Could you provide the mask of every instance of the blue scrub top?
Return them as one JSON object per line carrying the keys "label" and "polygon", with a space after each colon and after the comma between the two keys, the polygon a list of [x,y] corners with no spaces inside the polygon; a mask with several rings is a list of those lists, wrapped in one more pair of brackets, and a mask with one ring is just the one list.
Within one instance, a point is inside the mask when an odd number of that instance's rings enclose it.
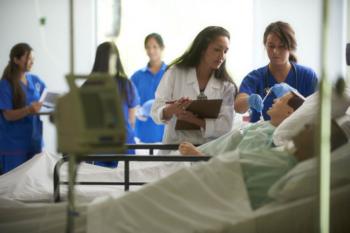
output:
{"label": "blue scrub top", "polygon": [[[147,101],[155,98],[155,93],[158,86],[164,73],[165,73],[167,65],[163,62],[160,69],[157,73],[153,74],[147,65],[145,68],[139,70],[132,75],[131,80],[135,85],[138,91],[140,98],[140,104],[141,106]],[[143,121],[136,119],[135,128],[136,137],[138,137],[141,141],[146,143],[161,142],[162,140],[164,129],[164,125],[157,125],[149,115],[146,121]]]}
{"label": "blue scrub top", "polygon": [[[245,93],[249,95],[254,94],[252,93],[259,94],[263,99],[270,88],[277,83],[277,82],[273,76],[268,69],[268,65],[260,68],[249,73],[243,80],[239,89],[239,93]],[[315,92],[317,86],[318,80],[315,73],[312,69],[299,65],[295,63],[291,63],[292,67],[289,72],[285,81],[284,82],[298,90],[305,98]],[[270,120],[270,116],[267,115],[267,110],[271,107],[276,96],[271,92],[267,97],[264,103],[264,107],[262,111],[264,120]],[[251,109],[250,122],[256,122],[260,120],[260,113],[253,109]]]}
{"label": "blue scrub top", "polygon": [[[4,117],[2,110],[9,110],[13,109],[13,93],[9,82],[1,78],[0,83],[0,155],[2,170],[4,173],[16,167],[29,159],[42,150],[42,123],[38,115],[29,115],[21,119],[14,121],[7,121]],[[28,73],[25,74],[27,81],[27,86],[21,83],[21,86],[26,96],[26,106],[30,105],[33,102],[39,101],[41,95],[46,86],[43,81],[40,80],[38,76]]]}
{"label": "blue scrub top", "polygon": [[[129,109],[134,108],[138,105],[140,101],[136,88],[132,82],[133,81],[127,80],[126,91],[127,96],[122,102],[123,113],[124,113],[126,136],[127,135],[126,143],[131,144],[135,144],[135,138],[134,140],[135,134],[134,130],[131,126],[130,122],[128,121],[129,117]],[[118,80],[118,83],[119,91],[122,92],[121,87],[121,80]]]}

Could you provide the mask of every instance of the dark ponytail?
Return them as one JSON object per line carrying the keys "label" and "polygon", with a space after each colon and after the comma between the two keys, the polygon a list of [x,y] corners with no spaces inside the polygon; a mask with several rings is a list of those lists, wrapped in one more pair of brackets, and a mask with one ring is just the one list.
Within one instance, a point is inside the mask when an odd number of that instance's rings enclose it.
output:
{"label": "dark ponytail", "polygon": [[25,93],[22,89],[20,83],[20,71],[19,67],[14,61],[15,58],[20,59],[23,55],[29,56],[29,55],[32,50],[32,49],[28,44],[24,43],[19,43],[12,47],[11,51],[10,52],[8,65],[5,68],[3,73],[2,78],[3,79],[7,80],[10,84],[12,90],[13,96],[13,107],[14,109],[18,109],[24,107],[26,103],[26,97]]}
{"label": "dark ponytail", "polygon": [[297,57],[294,52],[290,51],[289,57],[289,61],[295,63],[297,63]]}
{"label": "dark ponytail", "polygon": [[290,52],[289,59],[290,62],[297,63],[297,57],[295,53],[297,47],[297,43],[295,37],[295,33],[293,29],[288,23],[280,21],[279,21],[269,24],[265,30],[263,40],[264,45],[266,45],[268,35],[271,34],[275,34],[281,41],[285,47]]}

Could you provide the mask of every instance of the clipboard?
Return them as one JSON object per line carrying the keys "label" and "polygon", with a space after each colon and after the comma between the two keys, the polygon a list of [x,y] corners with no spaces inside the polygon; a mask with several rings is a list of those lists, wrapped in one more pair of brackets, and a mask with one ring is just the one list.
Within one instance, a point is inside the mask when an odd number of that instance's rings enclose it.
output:
{"label": "clipboard", "polygon": [[[196,115],[200,118],[204,119],[205,118],[210,118],[214,119],[218,117],[221,107],[223,99],[211,99],[209,100],[193,100],[190,104],[186,109],[186,111],[189,111]],[[201,128],[200,127],[191,123],[184,121],[180,120],[176,120],[175,130],[198,130]]]}
{"label": "clipboard", "polygon": [[57,100],[60,96],[60,94],[53,92],[51,92],[46,89],[45,89],[42,94],[40,98],[39,102],[42,102],[44,107],[53,109],[55,107]]}

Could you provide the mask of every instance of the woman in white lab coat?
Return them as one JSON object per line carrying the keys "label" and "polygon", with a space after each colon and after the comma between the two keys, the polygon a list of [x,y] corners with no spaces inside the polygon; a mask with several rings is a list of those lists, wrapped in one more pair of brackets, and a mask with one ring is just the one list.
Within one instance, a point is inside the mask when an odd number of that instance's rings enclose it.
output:
{"label": "woman in white lab coat", "polygon": [[[218,137],[228,132],[232,129],[232,124],[234,115],[233,104],[237,89],[234,83],[226,70],[225,61],[227,53],[229,49],[230,36],[228,31],[222,27],[210,26],[204,29],[197,35],[189,49],[185,53],[170,64],[157,89],[151,114],[153,119],[157,124],[166,124],[163,140],[163,144],[176,144],[184,141],[188,141],[194,144],[201,144]],[[185,109],[191,101],[203,97],[209,99],[223,99],[222,105],[217,119],[201,119]],[[175,125],[178,119],[200,126],[200,130],[176,130]]]}

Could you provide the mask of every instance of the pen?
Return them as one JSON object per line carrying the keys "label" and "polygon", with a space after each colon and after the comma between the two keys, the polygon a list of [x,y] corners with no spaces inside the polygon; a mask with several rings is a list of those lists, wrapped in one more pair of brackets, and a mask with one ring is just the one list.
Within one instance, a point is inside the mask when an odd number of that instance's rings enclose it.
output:
{"label": "pen", "polygon": [[180,101],[180,103],[185,103],[183,102],[192,101],[189,99],[180,99],[176,100],[173,100],[164,102],[167,104],[172,104],[178,101]]}

